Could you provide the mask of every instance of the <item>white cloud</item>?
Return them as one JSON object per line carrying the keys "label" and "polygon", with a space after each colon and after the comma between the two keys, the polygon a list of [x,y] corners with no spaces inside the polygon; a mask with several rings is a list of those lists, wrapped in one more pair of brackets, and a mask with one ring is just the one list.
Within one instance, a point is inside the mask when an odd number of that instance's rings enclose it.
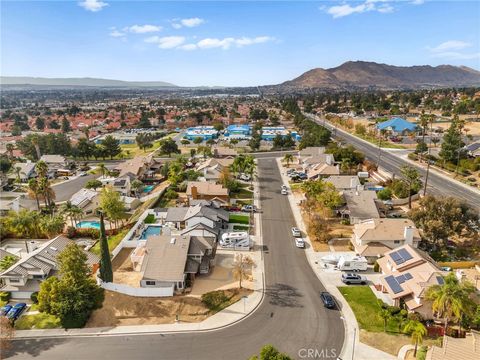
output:
{"label": "white cloud", "polygon": [[431,56],[436,58],[440,58],[454,60],[465,60],[480,59],[480,53],[463,53],[451,51],[447,52],[441,52],[432,54]]}
{"label": "white cloud", "polygon": [[178,48],[183,50],[190,51],[198,49],[197,45],[192,43],[188,43],[190,44],[185,44],[178,47]]}
{"label": "white cloud", "polygon": [[410,3],[414,5],[421,5],[425,3],[425,0],[412,0]]}
{"label": "white cloud", "polygon": [[109,35],[112,37],[123,37],[127,35],[123,32],[119,31],[118,30],[114,28],[115,29],[112,29]]}
{"label": "white cloud", "polygon": [[183,27],[188,27],[190,28],[198,26],[206,22],[204,21],[206,20],[196,17],[192,18],[178,19],[173,19],[172,22],[172,27],[176,29],[179,29]]}
{"label": "white cloud", "polygon": [[144,41],[148,43],[153,43],[158,44],[158,47],[162,49],[171,49],[176,48],[183,44],[186,40],[185,37],[181,36],[165,36],[167,37],[151,36],[153,37],[146,38]]}
{"label": "white cloud", "polygon": [[133,33],[140,34],[155,32],[158,32],[162,30],[162,28],[161,26],[145,24],[146,25],[134,25],[126,28],[126,30]]}
{"label": "white cloud", "polygon": [[100,0],[85,0],[79,2],[78,5],[82,7],[86,10],[88,11],[97,12],[101,10],[105,7],[109,5],[109,4]]}
{"label": "white cloud", "polygon": [[395,11],[395,7],[391,4],[396,0],[366,0],[361,3],[344,3],[341,5],[337,5],[329,7],[323,6],[319,7],[319,10],[324,11],[329,14],[334,18],[339,18],[347,16],[354,14],[359,14],[368,12],[391,13]]}
{"label": "white cloud", "polygon": [[472,46],[472,44],[467,42],[456,40],[450,40],[442,43],[432,48],[429,47],[428,49],[433,52],[444,52],[454,50],[461,50],[466,48]]}

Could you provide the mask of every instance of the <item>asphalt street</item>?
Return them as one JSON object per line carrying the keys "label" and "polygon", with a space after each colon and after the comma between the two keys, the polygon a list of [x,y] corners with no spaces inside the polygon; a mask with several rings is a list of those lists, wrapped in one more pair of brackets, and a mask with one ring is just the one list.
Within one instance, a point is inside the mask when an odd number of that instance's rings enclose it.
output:
{"label": "asphalt street", "polygon": [[177,359],[181,360],[194,359],[248,359],[266,344],[272,344],[294,358],[305,358],[306,353],[315,354],[317,359],[335,359],[340,353],[344,340],[344,327],[339,310],[326,310],[320,300],[319,294],[324,288],[308,264],[304,251],[295,247],[290,228],[295,225],[293,215],[286,196],[280,195],[281,181],[280,174],[274,159],[259,159],[259,173],[266,280],[265,298],[255,312],[244,320],[227,328],[203,333],[146,335],[103,337],[72,338],[18,340],[14,341],[12,350],[6,355],[8,359],[91,359]]}
{"label": "asphalt street", "polygon": [[[427,194],[447,196],[452,196],[460,199],[468,203],[474,208],[480,211],[480,195],[476,192],[452,181],[430,170],[428,182]],[[328,123],[317,118],[309,117],[315,120],[319,124],[332,130],[336,137],[341,139],[348,144],[352,145],[357,149],[365,154],[368,159],[377,163],[379,156],[379,149],[375,145],[367,143],[354,136],[334,127]],[[400,170],[403,165],[411,165],[411,164],[389,152],[384,150],[380,150],[380,160],[379,165],[387,171],[398,177],[402,176]],[[426,169],[416,166],[424,181],[426,173]]]}
{"label": "asphalt street", "polygon": [[55,202],[60,203],[58,202],[63,202],[69,200],[73,194],[74,194],[78,191],[83,188],[87,181],[94,179],[99,177],[99,175],[88,174],[88,175],[82,177],[78,177],[74,179],[65,181],[61,183],[52,185],[52,189],[54,190],[56,197]]}

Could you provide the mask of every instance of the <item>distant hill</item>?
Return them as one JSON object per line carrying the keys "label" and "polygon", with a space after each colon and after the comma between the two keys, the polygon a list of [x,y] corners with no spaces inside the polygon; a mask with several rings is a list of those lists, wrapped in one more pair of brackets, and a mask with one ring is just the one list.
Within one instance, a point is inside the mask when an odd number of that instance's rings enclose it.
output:
{"label": "distant hill", "polygon": [[293,80],[277,85],[281,90],[310,89],[343,90],[368,89],[412,89],[438,87],[449,87],[480,86],[480,72],[470,68],[462,66],[441,65],[436,67],[428,66],[418,66],[402,67],[363,61],[349,61],[337,67],[328,69],[317,68],[306,72]]}
{"label": "distant hill", "polygon": [[0,81],[1,85],[26,85],[49,86],[68,86],[91,87],[146,87],[176,87],[176,85],[170,83],[158,81],[136,82],[116,80],[93,78],[52,78],[30,77],[17,77],[1,76]]}

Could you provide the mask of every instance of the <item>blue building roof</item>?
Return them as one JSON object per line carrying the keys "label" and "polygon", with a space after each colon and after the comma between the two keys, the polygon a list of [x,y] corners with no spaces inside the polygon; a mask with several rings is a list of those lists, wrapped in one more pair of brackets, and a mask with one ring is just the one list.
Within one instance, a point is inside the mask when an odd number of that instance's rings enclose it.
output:
{"label": "blue building roof", "polygon": [[232,124],[234,125],[230,125],[227,127],[227,131],[250,131],[251,127],[250,125],[246,125]]}
{"label": "blue building roof", "polygon": [[415,131],[416,127],[417,128],[416,124],[411,123],[402,118],[396,117],[387,121],[379,123],[376,127],[380,130],[387,129],[391,129],[396,132],[411,131]]}

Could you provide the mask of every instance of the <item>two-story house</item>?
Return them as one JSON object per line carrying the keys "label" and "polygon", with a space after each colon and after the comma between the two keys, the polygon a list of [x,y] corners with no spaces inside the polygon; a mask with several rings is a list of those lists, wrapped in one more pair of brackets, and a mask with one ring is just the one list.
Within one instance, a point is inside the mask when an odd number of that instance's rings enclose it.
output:
{"label": "two-story house", "polygon": [[[0,290],[10,292],[13,299],[29,299],[32,293],[38,292],[42,281],[51,276],[55,276],[58,270],[57,261],[57,256],[70,244],[75,242],[61,235],[53,239],[46,242],[41,246],[24,257],[0,274],[0,277],[5,284]],[[100,261],[97,255],[87,251],[83,251],[87,256],[88,265],[92,267]]]}

